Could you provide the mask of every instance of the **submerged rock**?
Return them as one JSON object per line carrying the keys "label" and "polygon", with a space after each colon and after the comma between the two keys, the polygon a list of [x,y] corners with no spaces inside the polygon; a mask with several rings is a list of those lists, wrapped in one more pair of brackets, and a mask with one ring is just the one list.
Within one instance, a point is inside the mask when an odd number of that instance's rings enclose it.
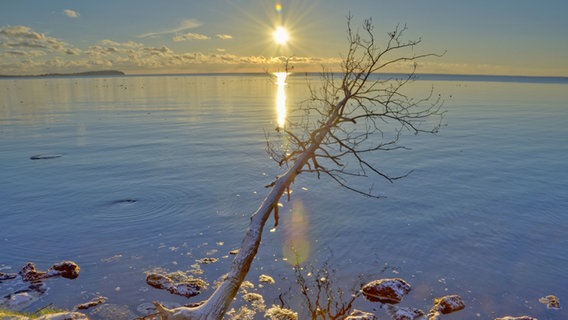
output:
{"label": "submerged rock", "polygon": [[393,320],[410,320],[421,319],[425,314],[423,310],[407,307],[409,308],[403,308],[392,305],[388,305],[387,307],[387,311],[390,316],[391,316]]}
{"label": "submerged rock", "polygon": [[13,273],[6,273],[0,272],[0,281],[7,280],[11,280],[16,278],[17,276],[17,274]]}
{"label": "submerged rock", "polygon": [[346,317],[345,320],[377,320],[377,316],[372,313],[364,312],[356,309],[350,313],[349,316]]}
{"label": "submerged rock", "polygon": [[201,264],[209,264],[217,262],[218,260],[217,258],[207,257],[205,258],[203,258],[195,261],[198,263]]}
{"label": "submerged rock", "polygon": [[100,296],[95,298],[90,301],[75,306],[75,308],[79,310],[83,310],[96,306],[105,302],[106,302],[107,298],[102,296]]}
{"label": "submerged rock", "polygon": [[46,315],[36,318],[33,319],[37,320],[89,320],[89,318],[84,314],[77,312],[60,312],[62,313],[58,313]]}
{"label": "submerged rock", "polygon": [[24,292],[19,292],[7,295],[0,301],[0,306],[6,307],[7,309],[14,310],[21,310],[30,305],[39,299],[38,294],[32,291],[22,291]]}
{"label": "submerged rock", "polygon": [[527,316],[511,317],[513,316],[506,316],[502,318],[497,318],[494,320],[537,320],[537,318],[535,318]]}
{"label": "submerged rock", "polygon": [[78,265],[71,261],[64,261],[55,264],[46,272],[37,270],[35,264],[31,262],[29,262],[23,267],[19,273],[24,281],[36,282],[46,278],[52,277],[59,276],[70,279],[74,279],[78,277],[80,269]]}
{"label": "submerged rock", "polygon": [[107,304],[103,304],[98,306],[91,311],[92,315],[99,319],[125,320],[130,320],[135,318],[136,316],[129,308],[127,305]]}
{"label": "submerged rock", "polygon": [[539,301],[540,302],[543,304],[547,305],[547,308],[550,309],[560,309],[560,305],[559,301],[557,297],[553,295],[548,295],[548,296],[540,298]]}
{"label": "submerged rock", "polygon": [[362,291],[367,299],[373,302],[379,302],[383,303],[396,304],[400,302],[406,294],[410,293],[411,287],[407,282],[402,279],[398,278],[392,279],[382,279],[373,281],[363,286]]}
{"label": "submerged rock", "polygon": [[38,154],[30,157],[30,160],[42,160],[58,158],[64,156],[61,154]]}
{"label": "submerged rock", "polygon": [[200,294],[202,288],[204,288],[208,285],[205,281],[191,277],[185,277],[178,281],[174,281],[173,276],[179,278],[180,277],[179,273],[174,273],[172,277],[171,275],[163,275],[155,273],[149,273],[146,278],[146,283],[154,288],[166,290],[173,294],[183,296],[188,298]]}

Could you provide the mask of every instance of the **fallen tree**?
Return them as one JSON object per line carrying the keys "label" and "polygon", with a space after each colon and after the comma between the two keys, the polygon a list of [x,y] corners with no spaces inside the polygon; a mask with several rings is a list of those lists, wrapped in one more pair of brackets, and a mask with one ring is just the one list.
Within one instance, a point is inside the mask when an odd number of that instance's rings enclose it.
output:
{"label": "fallen tree", "polygon": [[[252,217],[239,250],[225,279],[204,303],[196,307],[180,307],[170,310],[155,301],[155,306],[162,319],[174,320],[189,319],[222,319],[246,276],[259,247],[264,227],[271,214],[278,224],[278,201],[289,190],[297,175],[308,172],[327,175],[347,189],[372,197],[381,197],[371,189],[366,190],[350,185],[347,178],[377,175],[392,182],[403,176],[390,176],[364,158],[367,153],[404,148],[398,143],[402,133],[437,133],[444,113],[440,110],[442,103],[439,96],[434,97],[432,90],[426,97],[416,100],[406,95],[402,89],[415,78],[417,60],[438,55],[433,53],[417,54],[413,50],[422,40],[403,40],[406,27],[397,27],[388,34],[386,42],[382,48],[376,43],[371,20],[365,20],[361,32],[353,31],[351,24],[352,17],[348,17],[348,51],[343,60],[341,77],[331,73],[323,74],[323,85],[319,90],[311,89],[312,97],[297,110],[303,112],[299,120],[287,120],[286,126],[276,128],[280,135],[285,135],[290,143],[286,150],[279,149],[269,142],[267,149],[272,158],[288,169],[268,186],[270,191]],[[407,75],[399,78],[391,77],[383,78],[377,74],[396,64],[407,64],[412,69]]]}

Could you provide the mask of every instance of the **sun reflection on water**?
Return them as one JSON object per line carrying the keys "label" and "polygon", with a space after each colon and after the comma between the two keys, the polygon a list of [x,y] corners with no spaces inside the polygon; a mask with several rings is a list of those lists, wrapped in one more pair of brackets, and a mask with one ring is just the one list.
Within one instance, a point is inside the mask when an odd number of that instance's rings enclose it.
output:
{"label": "sun reflection on water", "polygon": [[278,128],[284,128],[286,120],[286,91],[285,93],[286,79],[289,73],[285,72],[277,72],[273,74],[276,76],[277,93],[276,98],[276,102],[277,122]]}

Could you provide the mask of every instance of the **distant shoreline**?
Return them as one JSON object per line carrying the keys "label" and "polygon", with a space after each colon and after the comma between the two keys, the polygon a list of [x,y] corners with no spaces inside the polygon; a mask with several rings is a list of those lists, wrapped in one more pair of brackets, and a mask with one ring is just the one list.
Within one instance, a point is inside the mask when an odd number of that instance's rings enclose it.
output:
{"label": "distant shoreline", "polygon": [[[528,83],[563,84],[568,84],[568,76],[538,76],[516,75],[504,75],[448,74],[416,73],[413,78],[418,81],[454,81],[477,82],[505,82]],[[256,72],[249,72],[225,73],[221,72],[217,73],[164,73],[148,74],[140,73],[127,74],[118,70],[103,70],[101,71],[92,71],[73,73],[52,73],[36,75],[4,75],[0,74],[0,79],[35,78],[82,77],[154,77],[175,76],[180,77],[211,76],[247,76],[266,75],[266,73]],[[409,74],[397,73],[376,73],[375,77],[391,78],[393,79],[406,78]],[[316,76],[322,74],[317,72],[291,72],[290,76]],[[335,73],[334,74],[341,75],[341,73]]]}
{"label": "distant shoreline", "polygon": [[116,70],[104,70],[100,71],[92,71],[73,73],[53,73],[34,75],[6,75],[0,74],[0,78],[26,78],[33,77],[31,78],[40,77],[65,77],[88,76],[122,76],[126,75],[124,72]]}

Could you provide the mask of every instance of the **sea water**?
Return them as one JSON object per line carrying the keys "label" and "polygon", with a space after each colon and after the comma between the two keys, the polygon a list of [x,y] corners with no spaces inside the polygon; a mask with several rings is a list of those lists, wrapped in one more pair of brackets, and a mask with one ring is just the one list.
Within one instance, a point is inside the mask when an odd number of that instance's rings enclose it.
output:
{"label": "sea water", "polygon": [[[187,303],[187,299],[147,286],[144,272],[188,271],[203,257],[219,258],[217,263],[199,265],[211,287],[190,301],[200,301],[209,295],[216,280],[228,271],[232,257],[228,252],[238,248],[251,215],[268,192],[266,188],[282,170],[265,152],[267,136],[276,137],[278,93],[274,78],[267,75],[150,76],[0,79],[0,272],[17,272],[27,262],[34,262],[41,271],[62,260],[73,260],[82,268],[77,280],[48,279],[45,293],[21,308],[30,312],[50,304],[67,309],[100,295],[107,297],[107,303],[125,318],[141,316],[148,303],[156,300],[173,305]],[[404,135],[400,142],[407,149],[375,153],[368,159],[383,171],[394,176],[413,171],[409,176],[393,183],[372,176],[363,182],[385,198],[377,200],[354,194],[325,176],[302,174],[295,180],[289,200],[283,197],[279,227],[269,233],[273,221],[268,221],[262,244],[248,276],[269,305],[284,301],[299,312],[305,307],[294,280],[293,260],[300,258],[305,271],[325,267],[335,271],[328,281],[348,293],[361,282],[390,277],[402,277],[414,287],[401,305],[429,310],[433,298],[457,293],[466,301],[466,309],[449,317],[457,319],[491,319],[506,315],[528,315],[543,319],[568,319],[567,308],[551,310],[537,300],[551,294],[568,303],[568,105],[568,82],[561,78],[423,77],[409,87],[409,96],[427,95],[432,87],[443,96],[446,113],[440,133],[433,135]],[[318,85],[318,76],[292,75],[284,88],[288,112],[309,97],[308,85]],[[6,281],[0,283],[0,297],[27,288],[27,284]],[[355,307],[387,317],[379,306],[358,298]],[[277,283],[258,288],[260,274],[271,275]],[[301,256],[289,257],[290,242],[302,248]],[[92,313],[94,320],[110,317],[104,313]]]}

